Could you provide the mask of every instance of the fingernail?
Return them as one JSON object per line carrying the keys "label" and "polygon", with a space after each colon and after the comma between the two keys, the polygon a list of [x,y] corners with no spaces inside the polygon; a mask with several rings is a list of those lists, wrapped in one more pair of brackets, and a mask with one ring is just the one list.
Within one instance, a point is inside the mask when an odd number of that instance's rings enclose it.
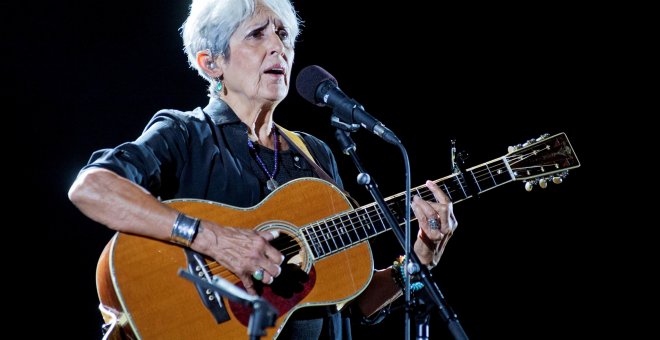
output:
{"label": "fingernail", "polygon": [[275,275],[278,276],[281,274],[282,269],[279,265],[278,267],[278,273]]}
{"label": "fingernail", "polygon": [[273,283],[274,279],[275,278],[271,276],[270,280],[268,280],[270,281],[266,283],[269,284],[269,285]]}
{"label": "fingernail", "polygon": [[277,238],[279,235],[279,231],[277,230],[269,230],[269,232],[274,236],[272,237]]}
{"label": "fingernail", "polygon": [[285,256],[283,255],[281,255],[281,259],[280,264],[283,263],[284,259],[285,261]]}

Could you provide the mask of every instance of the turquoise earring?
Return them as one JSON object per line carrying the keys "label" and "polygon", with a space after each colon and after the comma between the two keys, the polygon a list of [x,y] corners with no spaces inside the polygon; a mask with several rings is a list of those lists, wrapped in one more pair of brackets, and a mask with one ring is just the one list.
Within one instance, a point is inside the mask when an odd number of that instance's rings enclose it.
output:
{"label": "turquoise earring", "polygon": [[219,92],[222,90],[223,86],[222,81],[218,81],[218,83],[216,87],[218,93]]}

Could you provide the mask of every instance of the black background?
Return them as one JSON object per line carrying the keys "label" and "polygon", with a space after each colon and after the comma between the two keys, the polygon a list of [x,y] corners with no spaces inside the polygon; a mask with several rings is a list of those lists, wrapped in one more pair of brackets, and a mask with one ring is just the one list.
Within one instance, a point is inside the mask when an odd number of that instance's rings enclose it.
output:
{"label": "black background", "polygon": [[[459,149],[469,152],[469,167],[506,154],[507,147],[546,133],[566,132],[582,164],[561,184],[525,192],[522,183],[509,184],[454,206],[460,225],[433,275],[470,338],[526,338],[592,336],[597,333],[610,334],[614,325],[607,323],[609,303],[602,293],[603,271],[610,256],[603,246],[601,226],[594,220],[605,206],[594,203],[597,142],[587,137],[593,125],[578,122],[580,116],[608,105],[613,99],[597,89],[603,80],[601,43],[605,34],[591,8],[558,8],[548,3],[507,8],[470,4],[459,8],[442,4],[401,6],[356,4],[350,1],[296,1],[305,24],[297,47],[292,80],[305,65],[318,64],[335,76],[341,88],[397,134],[410,153],[413,186],[450,174],[449,141],[456,138]],[[187,15],[188,1],[66,2],[26,5],[17,12],[21,20],[16,41],[9,40],[19,64],[8,65],[20,95],[15,103],[35,114],[20,116],[32,143],[29,154],[31,187],[27,194],[39,193],[38,210],[30,218],[39,224],[36,254],[41,264],[37,276],[49,278],[27,310],[38,326],[26,332],[63,331],[72,338],[99,339],[101,322],[95,288],[95,267],[99,254],[114,232],[85,218],[66,198],[68,188],[93,151],[136,138],[152,115],[161,108],[191,109],[206,103],[206,84],[187,64],[178,30]],[[347,189],[362,203],[372,202],[365,189],[355,184],[356,171],[351,161],[339,152],[329,121],[330,111],[306,103],[293,89],[276,111],[276,121],[289,129],[307,131],[328,142],[335,152]],[[362,130],[354,135],[360,157],[386,197],[404,190],[403,161],[397,149]],[[355,327],[355,338],[374,337],[403,338],[403,315],[399,310],[378,325],[367,328]],[[387,266],[401,251],[392,233],[372,241],[376,265]],[[431,328],[432,338],[447,338],[443,321],[434,315]]]}

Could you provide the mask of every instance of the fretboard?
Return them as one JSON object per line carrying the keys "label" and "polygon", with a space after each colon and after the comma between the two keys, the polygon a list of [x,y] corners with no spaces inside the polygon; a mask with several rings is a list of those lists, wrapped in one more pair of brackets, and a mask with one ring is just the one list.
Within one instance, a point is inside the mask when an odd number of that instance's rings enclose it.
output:
{"label": "fretboard", "polygon": [[[390,230],[382,211],[376,203],[372,203],[313,223],[301,228],[304,237],[308,243],[315,259],[318,260],[351,247],[370,238]],[[504,156],[466,170],[434,181],[444,191],[454,204],[506,183],[513,181],[513,173]],[[400,193],[384,199],[399,225],[403,225],[405,221],[405,193]],[[432,193],[426,186],[422,185],[411,189],[411,193],[429,201],[436,201]]]}

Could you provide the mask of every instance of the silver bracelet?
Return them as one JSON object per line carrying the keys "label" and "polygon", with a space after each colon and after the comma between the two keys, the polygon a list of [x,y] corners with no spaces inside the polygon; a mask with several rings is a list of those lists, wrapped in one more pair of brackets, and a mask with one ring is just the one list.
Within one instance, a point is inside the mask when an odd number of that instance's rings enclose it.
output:
{"label": "silver bracelet", "polygon": [[182,213],[179,213],[173,225],[171,233],[170,240],[175,243],[188,247],[191,245],[197,233],[200,224],[200,220],[196,218],[192,218]]}

